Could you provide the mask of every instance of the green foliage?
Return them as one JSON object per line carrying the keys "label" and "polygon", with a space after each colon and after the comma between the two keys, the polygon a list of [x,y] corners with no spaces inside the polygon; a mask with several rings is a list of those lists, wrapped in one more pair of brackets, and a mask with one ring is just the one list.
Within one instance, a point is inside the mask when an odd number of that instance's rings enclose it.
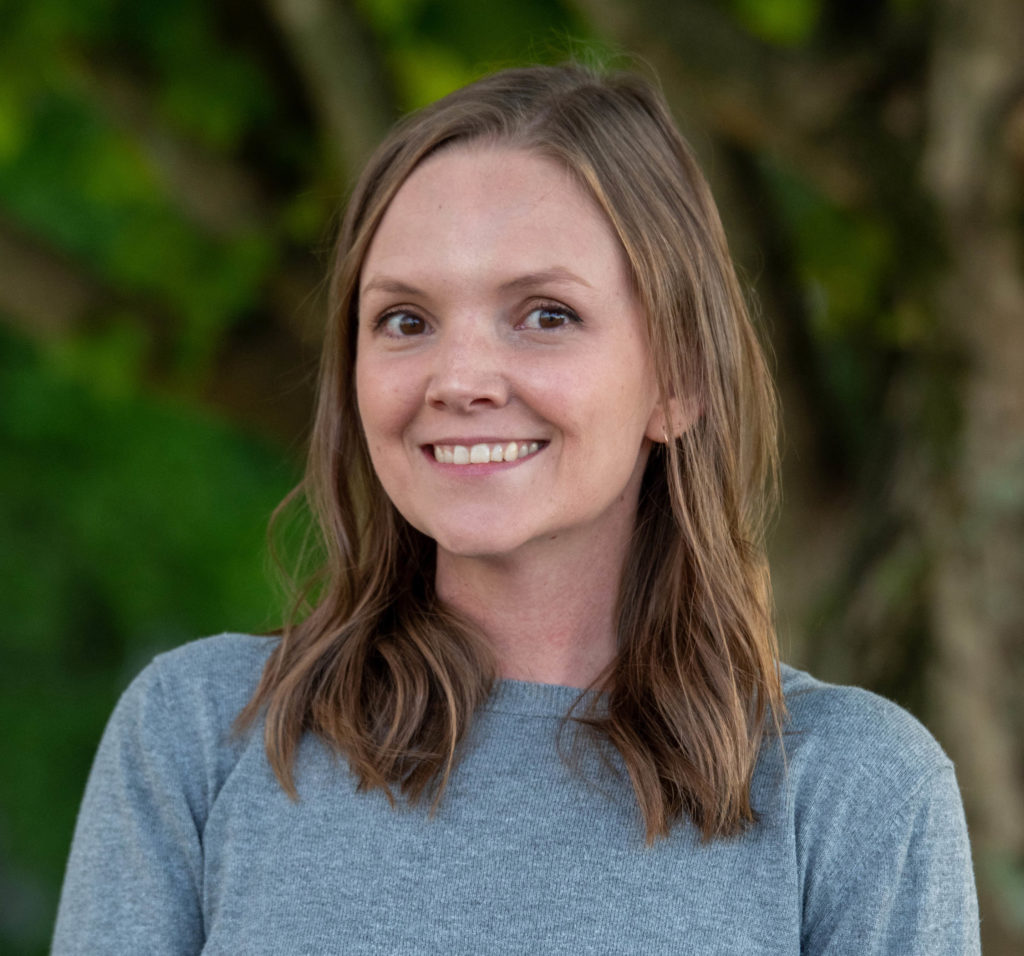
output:
{"label": "green foliage", "polygon": [[[92,343],[79,354],[69,347],[45,353],[6,333],[0,336],[0,441],[6,457],[0,479],[0,575],[4,590],[4,667],[0,671],[0,766],[0,846],[12,879],[36,892],[18,905],[40,913],[45,921],[33,930],[45,935],[91,753],[119,690],[154,653],[199,636],[227,629],[264,630],[276,625],[281,614],[265,573],[264,532],[268,515],[295,477],[276,450],[186,407],[145,395],[117,376],[118,356],[137,347],[122,340]],[[19,916],[0,908],[0,942]]]}
{"label": "green foliage", "polygon": [[272,237],[254,233],[226,241],[206,235],[182,216],[135,142],[79,102],[53,96],[41,98],[32,112],[26,145],[0,168],[0,203],[26,226],[91,266],[97,278],[126,295],[139,296],[179,318],[182,331],[183,365],[208,356],[220,334],[255,301],[272,249]]}
{"label": "green foliage", "polygon": [[998,890],[999,896],[998,902],[1002,910],[1005,922],[1021,933],[1024,933],[1024,860],[1015,857],[1008,851],[987,851],[978,862],[979,869],[987,876]]}
{"label": "green foliage", "polygon": [[801,275],[807,286],[818,288],[818,300],[812,314],[816,332],[822,337],[833,337],[858,331],[876,335],[882,342],[888,337],[889,325],[877,312],[885,279],[893,264],[892,235],[871,209],[857,211],[839,208],[778,162],[766,157],[762,167],[790,227]]}
{"label": "green foliage", "polygon": [[196,188],[168,180],[168,149],[181,149],[227,167],[247,136],[255,136],[282,107],[256,61],[223,41],[209,5],[194,0],[137,2],[50,0],[41,4],[16,4],[9,12],[0,65],[6,80],[0,88],[0,203],[5,215],[90,271],[94,278],[124,299],[144,303],[146,312],[170,318],[170,353],[163,364],[184,379],[197,379],[225,333],[257,306],[268,269],[280,245],[277,222],[240,224],[229,236],[211,234],[179,191]]}
{"label": "green foliage", "polygon": [[760,166],[789,232],[788,239],[794,250],[793,260],[803,292],[806,313],[822,377],[843,415],[842,420],[830,422],[829,428],[846,431],[845,440],[856,456],[866,454],[877,434],[879,413],[890,357],[930,327],[930,320],[911,305],[893,299],[891,292],[900,266],[891,230],[874,209],[843,209],[830,202],[803,179],[772,158],[764,157]]}
{"label": "green foliage", "polygon": [[382,42],[403,110],[418,108],[467,83],[489,68],[527,62],[556,62],[569,58],[580,41],[590,38],[589,30],[568,5],[554,0],[522,0],[516,3],[479,4],[473,0],[359,0],[358,6]]}
{"label": "green foliage", "polygon": [[821,9],[821,0],[752,0],[729,0],[735,17],[754,35],[778,46],[795,47],[805,44],[810,38],[817,24]]}

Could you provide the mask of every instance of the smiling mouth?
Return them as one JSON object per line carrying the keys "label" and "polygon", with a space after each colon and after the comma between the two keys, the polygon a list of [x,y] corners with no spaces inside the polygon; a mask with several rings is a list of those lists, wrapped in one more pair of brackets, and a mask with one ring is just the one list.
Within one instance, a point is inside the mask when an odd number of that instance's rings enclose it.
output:
{"label": "smiling mouth", "polygon": [[539,451],[543,443],[535,441],[512,441],[508,442],[481,443],[472,445],[446,444],[436,444],[432,446],[433,456],[438,463],[457,465],[483,464],[497,462],[513,462],[522,459]]}

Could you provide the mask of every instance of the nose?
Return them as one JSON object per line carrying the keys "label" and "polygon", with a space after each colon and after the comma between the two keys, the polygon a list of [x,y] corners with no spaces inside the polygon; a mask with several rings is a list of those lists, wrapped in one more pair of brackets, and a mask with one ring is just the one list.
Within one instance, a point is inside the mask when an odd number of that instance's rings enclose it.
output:
{"label": "nose", "polygon": [[454,330],[443,336],[434,349],[434,365],[425,396],[426,404],[433,408],[464,412],[500,407],[507,403],[510,389],[506,371],[508,363],[500,344],[494,337],[481,330],[465,331],[463,327],[457,334]]}

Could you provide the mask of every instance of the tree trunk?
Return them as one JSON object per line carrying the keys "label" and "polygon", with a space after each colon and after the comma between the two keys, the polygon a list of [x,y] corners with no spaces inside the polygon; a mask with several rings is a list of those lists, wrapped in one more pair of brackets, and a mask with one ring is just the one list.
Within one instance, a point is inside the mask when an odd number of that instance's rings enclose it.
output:
{"label": "tree trunk", "polygon": [[966,785],[964,789],[985,913],[986,952],[1009,952],[1024,916],[1012,890],[1024,863],[1024,729],[1020,722],[1020,689],[1024,684],[1024,282],[1021,272],[1024,258],[1019,216],[1024,200],[1024,10],[1018,0],[944,0],[935,36],[925,173],[943,221],[949,259],[937,302],[944,330],[957,338],[965,360],[960,388],[962,414],[956,454],[940,476],[931,530],[934,542],[933,607],[935,721]]}
{"label": "tree trunk", "polygon": [[382,68],[367,29],[346,0],[268,0],[268,6],[288,43],[327,141],[325,145],[342,182],[355,176],[396,117],[387,74]]}

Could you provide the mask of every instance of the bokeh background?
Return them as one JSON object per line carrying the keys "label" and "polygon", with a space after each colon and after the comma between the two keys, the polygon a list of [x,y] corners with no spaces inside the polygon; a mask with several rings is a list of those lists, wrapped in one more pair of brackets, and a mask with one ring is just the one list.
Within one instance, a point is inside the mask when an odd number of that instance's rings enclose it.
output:
{"label": "bokeh background", "polygon": [[1,0],[0,15],[0,951],[15,954],[45,952],[79,796],[104,721],[126,681],[158,651],[212,631],[272,629],[283,605],[265,554],[266,517],[300,472],[323,316],[322,276],[337,211],[363,158],[396,117],[495,67],[576,57],[607,62],[626,49],[655,71],[715,186],[735,252],[772,344],[785,411],[785,500],[772,545],[784,657],[829,679],[860,683],[900,701],[930,726],[956,762],[972,829],[987,954],[1024,952],[1024,245],[1024,5],[1017,0],[150,0]]}

